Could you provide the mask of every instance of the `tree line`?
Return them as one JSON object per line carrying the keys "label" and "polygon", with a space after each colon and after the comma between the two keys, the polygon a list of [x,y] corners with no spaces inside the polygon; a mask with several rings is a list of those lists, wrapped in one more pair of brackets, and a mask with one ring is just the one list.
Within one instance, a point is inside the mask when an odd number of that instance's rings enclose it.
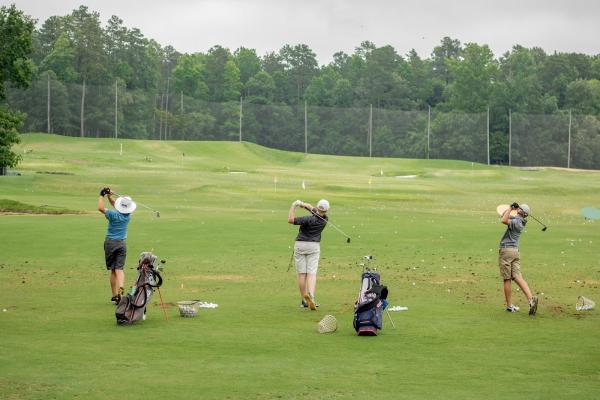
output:
{"label": "tree line", "polygon": [[[426,59],[413,50],[402,56],[390,45],[379,46],[365,40],[350,54],[337,51],[327,65],[319,65],[314,52],[305,44],[285,45],[279,50],[260,55],[253,49],[242,47],[232,50],[216,45],[204,52],[182,54],[170,45],[164,46],[147,37],[137,28],[129,28],[115,15],[103,24],[98,13],[81,6],[68,15],[50,17],[32,31],[32,53],[33,83],[28,96],[14,90],[9,97],[10,102],[30,115],[25,129],[43,131],[52,125],[54,131],[77,131],[84,136],[110,132],[116,129],[116,120],[123,120],[121,129],[136,138],[157,138],[169,138],[194,139],[194,130],[224,130],[231,138],[237,132],[238,104],[242,97],[246,111],[258,110],[247,119],[250,136],[259,134],[259,130],[278,129],[259,122],[268,115],[276,121],[295,121],[289,132],[272,132],[281,142],[302,140],[290,134],[302,129],[304,104],[314,108],[312,127],[329,123],[337,134],[327,138],[333,147],[346,139],[342,136],[358,124],[367,133],[367,117],[357,120],[353,109],[375,108],[377,117],[390,119],[391,112],[420,112],[418,122],[402,122],[413,136],[425,129],[424,115],[450,113],[474,115],[469,126],[480,128],[481,115],[489,111],[490,157],[492,163],[509,163],[509,113],[544,115],[574,115],[600,116],[600,56],[575,53],[547,53],[540,48],[527,48],[517,45],[497,58],[486,44],[465,43],[445,36]],[[526,128],[536,132],[536,140],[549,142],[553,135],[528,124]],[[597,145],[595,137],[600,130],[596,124],[587,122],[585,135]],[[394,132],[382,128],[374,137],[382,137],[380,147],[393,140]],[[46,121],[47,95],[52,92],[53,121]],[[467,129],[456,117],[445,116],[446,120],[458,129]],[[420,140],[414,153],[422,154],[424,144]],[[119,107],[113,106],[120,92]],[[327,108],[350,111],[329,112]],[[346,121],[338,121],[341,114],[346,115]],[[454,146],[466,145],[460,139]]]}

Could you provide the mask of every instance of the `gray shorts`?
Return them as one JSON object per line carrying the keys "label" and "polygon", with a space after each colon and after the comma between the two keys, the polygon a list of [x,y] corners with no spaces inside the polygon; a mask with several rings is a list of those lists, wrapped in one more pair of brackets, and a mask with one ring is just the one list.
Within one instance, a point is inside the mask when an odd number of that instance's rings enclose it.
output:
{"label": "gray shorts", "polygon": [[318,265],[320,254],[320,243],[316,242],[296,241],[294,248],[294,256],[296,269],[297,273],[312,274],[316,274],[318,269]]}
{"label": "gray shorts", "polygon": [[119,240],[105,239],[104,245],[105,257],[106,266],[107,270],[112,270],[123,269],[125,264],[127,249],[125,240]]}

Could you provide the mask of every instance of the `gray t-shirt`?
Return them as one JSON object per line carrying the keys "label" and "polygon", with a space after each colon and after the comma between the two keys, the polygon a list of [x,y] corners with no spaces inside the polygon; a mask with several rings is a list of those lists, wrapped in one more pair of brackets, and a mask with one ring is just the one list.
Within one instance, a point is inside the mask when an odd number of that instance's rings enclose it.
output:
{"label": "gray t-shirt", "polygon": [[300,225],[299,232],[295,241],[316,242],[320,242],[321,238],[321,233],[325,227],[327,222],[328,217],[325,215],[320,218],[314,215],[307,216],[299,217],[294,218],[294,225]]}
{"label": "gray t-shirt", "polygon": [[506,232],[504,234],[500,242],[500,248],[518,248],[520,236],[527,222],[528,221],[519,216],[510,217]]}

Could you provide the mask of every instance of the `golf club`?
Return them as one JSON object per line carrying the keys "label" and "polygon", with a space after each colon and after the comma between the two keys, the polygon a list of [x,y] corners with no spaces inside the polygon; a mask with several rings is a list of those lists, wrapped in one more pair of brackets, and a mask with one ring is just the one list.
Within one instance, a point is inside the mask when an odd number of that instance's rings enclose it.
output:
{"label": "golf club", "polygon": [[[135,202],[143,207],[144,207],[154,212],[157,218],[160,218],[160,212],[136,200]],[[122,195],[118,193],[112,191],[109,193],[116,195],[120,197],[122,197]]]}
{"label": "golf club", "polygon": [[349,243],[351,242],[351,237],[346,234],[339,228],[336,225],[329,221],[323,218],[315,212],[312,211],[314,210],[308,210],[312,214],[320,219],[333,227],[340,233],[347,238],[346,242]]}
{"label": "golf club", "polygon": [[294,256],[294,249],[292,249],[292,251],[286,272],[289,272],[290,268],[291,269]]}
{"label": "golf club", "polygon": [[543,226],[542,231],[546,231],[548,227],[532,215],[530,213],[529,217],[533,218],[533,219],[541,225]]}

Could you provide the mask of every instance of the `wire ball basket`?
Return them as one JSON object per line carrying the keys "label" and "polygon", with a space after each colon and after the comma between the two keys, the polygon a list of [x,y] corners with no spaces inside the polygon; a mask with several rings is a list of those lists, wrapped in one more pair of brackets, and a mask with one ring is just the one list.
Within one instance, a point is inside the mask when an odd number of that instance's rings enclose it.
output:
{"label": "wire ball basket", "polygon": [[177,303],[179,310],[180,316],[183,317],[195,317],[197,314],[200,306],[200,302],[198,301],[179,301]]}
{"label": "wire ball basket", "polygon": [[317,331],[320,333],[331,333],[336,331],[337,329],[337,322],[336,318],[332,315],[326,315],[318,324]]}
{"label": "wire ball basket", "polygon": [[593,310],[595,306],[595,302],[583,296],[579,296],[577,300],[576,306],[576,310],[579,311],[586,311]]}

